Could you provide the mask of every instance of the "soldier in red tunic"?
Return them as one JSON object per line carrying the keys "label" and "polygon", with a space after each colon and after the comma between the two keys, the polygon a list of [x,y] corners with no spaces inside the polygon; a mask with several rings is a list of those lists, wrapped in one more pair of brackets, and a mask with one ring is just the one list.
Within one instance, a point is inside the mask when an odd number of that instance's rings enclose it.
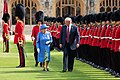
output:
{"label": "soldier in red tunic", "polygon": [[24,30],[24,25],[23,20],[25,15],[24,6],[22,4],[18,4],[16,7],[15,14],[17,22],[16,24],[14,34],[15,32],[14,40],[14,44],[16,44],[19,52],[20,63],[19,66],[15,67],[18,68],[25,67],[25,62],[24,49],[25,37],[23,32]]}
{"label": "soldier in red tunic", "polygon": [[[43,18],[42,13],[44,12],[39,11],[37,12],[36,12],[35,16],[36,22],[36,26],[33,27],[32,32],[31,38],[33,42],[34,48],[34,56],[36,63],[35,62],[35,67],[39,66],[38,65],[38,54],[37,50],[36,45],[37,36],[40,31],[40,27],[43,22]],[[42,67],[42,64],[39,65]]]}
{"label": "soldier in red tunic", "polygon": [[[9,32],[9,28],[8,21],[10,18],[9,14],[7,13],[4,14],[2,20],[3,18],[3,32],[2,37],[3,35],[3,40],[4,44],[2,45],[5,45],[5,50],[6,48],[5,52],[9,52],[9,35],[10,37]],[[4,48],[3,47],[3,49],[4,49]]]}
{"label": "soldier in red tunic", "polygon": [[120,66],[119,68],[120,64],[120,10],[116,11],[116,15],[115,13],[116,17],[116,21],[117,19],[116,25],[117,29],[115,33],[115,39],[113,40],[115,40],[114,53],[114,67],[115,73],[116,71],[115,77],[120,77]]}
{"label": "soldier in red tunic", "polygon": [[63,22],[64,21],[62,17],[58,17],[57,19],[58,25],[56,36],[56,46],[58,49],[59,51],[60,49],[59,45],[60,33],[62,28]]}
{"label": "soldier in red tunic", "polygon": [[100,63],[101,69],[105,69],[106,65],[105,67],[105,60],[104,62],[106,51],[105,44],[106,46],[105,41],[105,33],[107,28],[105,24],[106,16],[105,18],[106,14],[105,12],[103,15],[102,13],[102,20],[103,18],[102,23],[102,29],[100,35],[101,44],[100,42],[101,46],[100,44]]}

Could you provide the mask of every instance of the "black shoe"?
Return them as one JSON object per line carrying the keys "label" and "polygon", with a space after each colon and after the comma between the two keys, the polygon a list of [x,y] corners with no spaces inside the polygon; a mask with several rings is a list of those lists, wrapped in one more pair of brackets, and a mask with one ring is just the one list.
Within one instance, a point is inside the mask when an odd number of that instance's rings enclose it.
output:
{"label": "black shoe", "polygon": [[42,70],[45,71],[45,68]]}
{"label": "black shoe", "polygon": [[38,65],[38,63],[36,63],[35,66],[36,68]]}
{"label": "black shoe", "polygon": [[72,72],[72,70],[68,70],[68,72]]}
{"label": "black shoe", "polygon": [[62,70],[62,72],[66,72],[66,70]]}
{"label": "black shoe", "polygon": [[120,77],[119,73],[118,73],[114,76],[116,77]]}
{"label": "black shoe", "polygon": [[48,71],[49,71],[49,68],[45,69]]}
{"label": "black shoe", "polygon": [[42,67],[42,63],[40,63],[40,67]]}
{"label": "black shoe", "polygon": [[105,71],[109,71],[109,68],[105,68]]}
{"label": "black shoe", "polygon": [[21,68],[26,66],[16,66],[16,68]]}

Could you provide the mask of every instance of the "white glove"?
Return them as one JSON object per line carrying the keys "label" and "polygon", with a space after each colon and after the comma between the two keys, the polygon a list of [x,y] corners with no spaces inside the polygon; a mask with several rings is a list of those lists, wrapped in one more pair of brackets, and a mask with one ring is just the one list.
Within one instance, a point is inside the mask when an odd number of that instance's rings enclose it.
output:
{"label": "white glove", "polygon": [[33,37],[31,37],[32,41],[34,41],[36,39]]}
{"label": "white glove", "polygon": [[38,54],[40,51],[40,49],[38,47],[37,50]]}
{"label": "white glove", "polygon": [[49,44],[50,42],[51,41],[47,41],[46,44]]}

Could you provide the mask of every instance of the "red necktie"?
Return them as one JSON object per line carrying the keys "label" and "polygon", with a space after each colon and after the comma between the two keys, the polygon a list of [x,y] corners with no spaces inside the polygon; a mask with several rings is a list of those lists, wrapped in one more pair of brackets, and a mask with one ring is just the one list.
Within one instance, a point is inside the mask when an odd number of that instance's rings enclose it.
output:
{"label": "red necktie", "polygon": [[69,31],[69,27],[67,27],[67,39],[66,40],[68,44],[69,42],[69,38],[70,32]]}

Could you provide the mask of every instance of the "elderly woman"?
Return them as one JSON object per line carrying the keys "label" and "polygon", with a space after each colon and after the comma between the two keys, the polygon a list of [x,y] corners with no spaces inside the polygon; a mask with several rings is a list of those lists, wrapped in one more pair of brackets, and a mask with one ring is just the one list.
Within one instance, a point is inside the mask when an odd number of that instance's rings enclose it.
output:
{"label": "elderly woman", "polygon": [[[44,23],[40,28],[41,32],[38,33],[38,37],[36,43],[36,45],[38,53],[38,62],[42,62],[43,70],[44,72],[45,70],[49,71],[48,65],[50,61],[50,45],[52,42],[52,37],[50,33],[50,32],[47,31],[47,27],[48,28]],[[46,61],[46,65],[45,63]]]}

